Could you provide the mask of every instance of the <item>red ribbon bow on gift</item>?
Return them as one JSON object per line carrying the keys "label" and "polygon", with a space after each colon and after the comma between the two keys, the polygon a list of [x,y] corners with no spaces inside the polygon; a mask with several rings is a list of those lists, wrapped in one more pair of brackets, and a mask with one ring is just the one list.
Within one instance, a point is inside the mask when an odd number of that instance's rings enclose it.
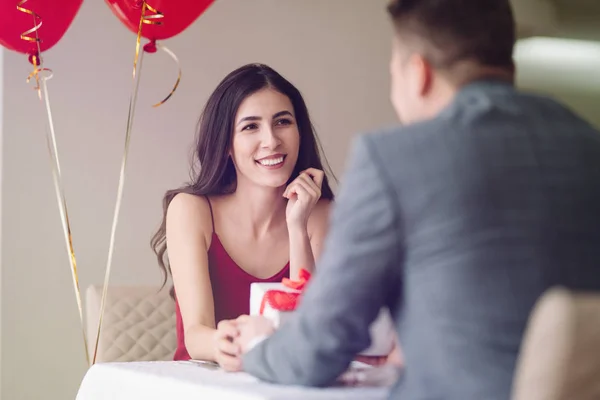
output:
{"label": "red ribbon bow on gift", "polygon": [[299,300],[304,289],[311,276],[310,272],[302,268],[299,273],[299,280],[295,281],[287,278],[283,278],[282,282],[285,287],[300,291],[298,292],[288,292],[280,290],[268,290],[263,297],[260,308],[260,315],[262,315],[267,304],[272,308],[278,311],[292,311],[296,309],[299,303]]}

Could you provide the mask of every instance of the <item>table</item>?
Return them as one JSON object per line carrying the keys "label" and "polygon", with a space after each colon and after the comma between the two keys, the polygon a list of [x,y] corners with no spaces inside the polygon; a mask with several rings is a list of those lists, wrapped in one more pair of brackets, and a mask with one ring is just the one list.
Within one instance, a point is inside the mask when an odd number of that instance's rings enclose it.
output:
{"label": "table", "polygon": [[183,361],[156,361],[147,362],[97,363],[90,368],[82,381],[76,400],[164,400],[168,399],[183,400],[225,399],[230,400],[278,400],[282,399],[297,400],[383,400],[387,398],[389,388],[381,387],[348,387],[310,388],[269,384],[261,381],[245,373],[229,373],[200,364]]}

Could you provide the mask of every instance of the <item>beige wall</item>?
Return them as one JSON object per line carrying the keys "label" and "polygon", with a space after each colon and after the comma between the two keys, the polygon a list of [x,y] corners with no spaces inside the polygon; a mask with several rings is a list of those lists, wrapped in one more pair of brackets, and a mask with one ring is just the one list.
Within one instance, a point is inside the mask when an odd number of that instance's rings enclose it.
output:
{"label": "beige wall", "polygon": [[[219,0],[198,22],[180,36],[165,42],[180,58],[184,72],[182,83],[173,99],[157,110],[149,107],[169,91],[177,73],[168,57],[160,53],[146,57],[133,138],[111,283],[160,283],[159,270],[147,242],[159,222],[162,193],[187,179],[188,157],[198,114],[209,93],[226,73],[247,62],[267,62],[295,83],[304,94],[331,163],[337,173],[342,170],[349,141],[354,133],[395,122],[388,96],[389,25],[384,10],[385,0]],[[53,187],[45,141],[44,117],[32,89],[24,81],[31,68],[23,56],[7,51],[4,62],[3,179],[2,184],[1,331],[2,400],[60,400],[73,399],[86,368],[74,295]],[[82,287],[102,283],[125,128],[135,36],[124,28],[111,13],[103,1],[85,1],[70,31],[57,46],[45,55],[46,66],[54,70],[55,77],[49,82]]]}

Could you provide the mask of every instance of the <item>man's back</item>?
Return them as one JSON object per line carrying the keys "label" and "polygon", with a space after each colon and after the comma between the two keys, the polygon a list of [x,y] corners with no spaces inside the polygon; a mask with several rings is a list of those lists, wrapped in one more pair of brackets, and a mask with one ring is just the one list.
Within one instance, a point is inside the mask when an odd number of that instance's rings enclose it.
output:
{"label": "man's back", "polygon": [[397,261],[404,269],[403,294],[398,296],[397,313],[400,323],[400,337],[406,360],[406,372],[396,388],[397,397],[404,399],[508,399],[516,360],[529,313],[538,297],[549,287],[557,285],[580,289],[600,289],[600,134],[589,125],[553,101],[517,92],[511,85],[497,81],[480,81],[464,88],[450,107],[436,119],[372,137],[376,158],[384,172],[397,206],[401,211],[404,248],[403,259]]}

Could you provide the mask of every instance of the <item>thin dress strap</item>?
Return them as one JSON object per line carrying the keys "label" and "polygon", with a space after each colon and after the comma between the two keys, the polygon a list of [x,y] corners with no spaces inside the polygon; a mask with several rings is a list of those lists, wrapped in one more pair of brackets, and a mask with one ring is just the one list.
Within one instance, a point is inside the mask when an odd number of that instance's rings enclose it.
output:
{"label": "thin dress strap", "polygon": [[213,210],[212,205],[208,197],[209,196],[205,196],[206,199],[208,203],[211,215],[212,229],[213,234],[215,231],[215,226]]}

